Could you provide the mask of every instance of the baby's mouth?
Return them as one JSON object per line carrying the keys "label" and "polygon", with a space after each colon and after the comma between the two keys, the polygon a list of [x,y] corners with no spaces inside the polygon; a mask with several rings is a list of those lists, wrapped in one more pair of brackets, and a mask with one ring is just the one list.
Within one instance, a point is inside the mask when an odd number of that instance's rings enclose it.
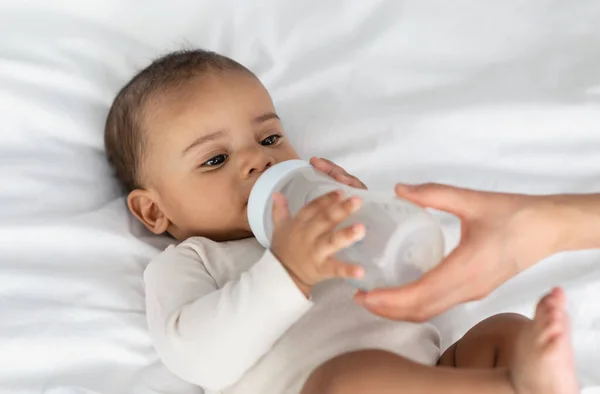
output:
{"label": "baby's mouth", "polygon": [[243,203],[244,201],[243,206],[245,207],[249,206],[248,205],[250,194],[246,195],[243,199]]}

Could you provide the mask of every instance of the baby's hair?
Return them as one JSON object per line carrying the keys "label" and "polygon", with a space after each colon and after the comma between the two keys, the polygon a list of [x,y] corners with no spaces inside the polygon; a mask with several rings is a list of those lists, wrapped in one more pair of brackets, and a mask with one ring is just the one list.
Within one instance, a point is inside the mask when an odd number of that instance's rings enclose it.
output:
{"label": "baby's hair", "polygon": [[248,69],[232,59],[214,52],[197,49],[195,50],[184,50],[170,53],[157,59],[137,74],[120,90],[113,103],[108,114],[105,127],[105,147],[107,158],[122,185],[128,192],[141,187],[140,172],[142,159],[146,144],[144,125],[144,118],[148,104],[153,98],[202,74],[212,70],[233,70],[251,73]]}

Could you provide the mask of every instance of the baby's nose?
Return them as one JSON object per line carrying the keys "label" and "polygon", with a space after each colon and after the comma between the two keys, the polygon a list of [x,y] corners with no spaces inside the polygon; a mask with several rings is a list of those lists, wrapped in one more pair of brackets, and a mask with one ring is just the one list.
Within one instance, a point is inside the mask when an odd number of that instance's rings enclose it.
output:
{"label": "baby's nose", "polygon": [[257,153],[248,158],[247,162],[243,167],[243,176],[245,177],[256,176],[261,174],[269,168],[275,163],[274,159],[268,156],[261,152],[262,153]]}
{"label": "baby's nose", "polygon": [[257,168],[252,168],[250,169],[250,173],[255,172],[259,172],[261,173],[265,171],[270,167],[272,166],[272,162],[270,161],[265,161],[264,163],[257,166],[255,167]]}

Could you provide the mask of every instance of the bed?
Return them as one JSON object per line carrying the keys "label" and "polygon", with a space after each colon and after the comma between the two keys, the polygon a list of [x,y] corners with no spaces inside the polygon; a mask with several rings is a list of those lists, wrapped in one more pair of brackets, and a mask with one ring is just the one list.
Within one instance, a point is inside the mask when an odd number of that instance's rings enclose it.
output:
{"label": "bed", "polygon": [[[103,154],[103,123],[112,98],[129,77],[158,55],[176,48],[203,47],[227,54],[251,68],[269,88],[287,130],[302,154],[328,157],[363,179],[373,189],[390,190],[396,181],[412,182],[435,181],[488,190],[536,193],[600,192],[600,1],[511,0],[483,2],[475,0],[368,1],[202,1],[194,0],[146,1],[5,0],[0,3],[0,175],[0,393],[90,394],[149,393],[190,394],[202,391],[177,379],[159,362],[146,329],[142,273],[148,261],[169,241],[151,236],[130,218]],[[483,301],[467,304],[435,320],[447,346],[474,323],[496,312],[511,311],[532,315],[534,301],[555,284],[567,289],[579,373],[587,394],[600,391],[600,252],[582,251],[554,256],[501,287]],[[449,250],[457,244],[459,223],[450,216],[441,216]]]}

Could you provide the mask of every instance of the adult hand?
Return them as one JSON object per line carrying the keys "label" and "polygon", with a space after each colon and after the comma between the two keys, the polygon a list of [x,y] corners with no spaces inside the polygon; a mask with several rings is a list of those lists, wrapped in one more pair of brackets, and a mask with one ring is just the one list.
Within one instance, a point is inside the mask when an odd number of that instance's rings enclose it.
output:
{"label": "adult hand", "polygon": [[425,321],[459,303],[483,298],[504,282],[557,250],[564,226],[557,198],[482,192],[435,184],[427,184],[418,186],[397,185],[396,192],[398,196],[411,201],[423,207],[429,207],[454,214],[461,219],[461,241],[457,248],[441,263],[417,281],[399,288],[377,289],[367,293],[358,292],[354,300],[374,313],[395,320]]}

